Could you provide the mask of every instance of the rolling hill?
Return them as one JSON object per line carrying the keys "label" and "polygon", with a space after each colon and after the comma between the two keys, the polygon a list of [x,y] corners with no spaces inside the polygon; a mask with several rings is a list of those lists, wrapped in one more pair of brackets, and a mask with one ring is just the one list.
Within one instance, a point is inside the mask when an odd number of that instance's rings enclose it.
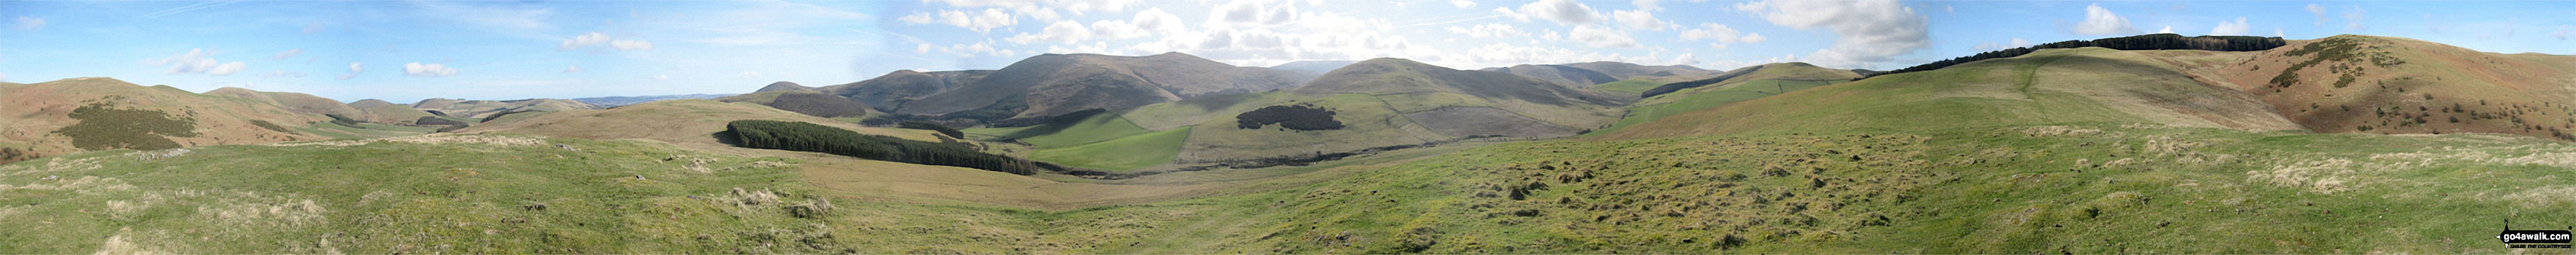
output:
{"label": "rolling hill", "polygon": [[2146,123],[2179,126],[2260,130],[2302,130],[2253,97],[2230,88],[2203,84],[2155,51],[2124,51],[2101,48],[2047,49],[2018,57],[1981,60],[1934,70],[1884,75],[1861,80],[1794,91],[1671,116],[1627,127],[1598,137],[1617,139],[1719,134],[1777,133],[1843,130],[1896,131],[1977,126],[1998,126],[2097,121]]}
{"label": "rolling hill", "polygon": [[515,111],[557,111],[587,109],[601,109],[599,107],[577,101],[557,99],[485,100],[474,100],[431,98],[415,103],[409,106],[420,110],[433,112],[445,116],[473,119],[478,119],[499,113]]}
{"label": "rolling hill", "polygon": [[726,97],[715,99],[721,102],[748,102],[812,116],[829,118],[846,117],[863,117],[876,114],[873,108],[868,105],[849,98],[807,90],[774,90]]}
{"label": "rolling hill", "polygon": [[1297,86],[1296,79],[1282,71],[1256,67],[1239,67],[1179,53],[1166,53],[1151,56],[1133,57],[1086,54],[1045,54],[1022,60],[958,88],[930,95],[897,105],[893,112],[902,114],[943,115],[962,118],[988,120],[1043,118],[1087,109],[1123,109],[1202,96],[1247,93],[1291,88]]}
{"label": "rolling hill", "polygon": [[898,70],[878,77],[853,83],[820,87],[817,91],[851,98],[875,107],[878,111],[890,111],[907,102],[943,92],[963,87],[991,74],[994,70],[977,70],[918,72],[910,70]]}
{"label": "rolling hill", "polygon": [[1586,88],[1598,84],[1613,82],[1624,79],[1597,71],[1569,66],[1561,65],[1529,65],[1525,64],[1506,67],[1501,67],[1481,69],[1480,71],[1488,71],[1509,73],[1573,88]]}
{"label": "rolling hill", "polygon": [[601,107],[614,107],[655,101],[668,100],[693,99],[713,99],[738,94],[680,94],[678,95],[629,96],[592,97],[567,99]]}
{"label": "rolling hill", "polygon": [[366,99],[348,103],[349,107],[360,110],[364,113],[363,117],[359,116],[349,116],[353,118],[364,121],[383,124],[410,125],[421,117],[433,117],[438,116],[425,111],[405,105],[397,104],[375,99]]}
{"label": "rolling hill", "polygon": [[725,130],[727,122],[738,120],[769,120],[807,122],[853,130],[865,134],[885,135],[924,141],[940,141],[931,131],[903,129],[870,128],[774,108],[748,102],[730,103],[708,100],[692,99],[661,101],[602,110],[579,109],[553,112],[508,122],[497,121],[457,131],[461,133],[500,132],[591,139],[647,139],[678,143],[720,144],[714,134]]}
{"label": "rolling hill", "polygon": [[[1031,159],[1119,160],[1112,164],[1085,164],[1070,160],[1072,165],[1117,171],[1171,167],[1141,167],[1169,163],[1184,165],[1281,159],[1414,146],[1485,137],[1540,138],[1570,136],[1610,123],[1617,114],[1615,106],[1625,103],[1625,99],[1504,73],[1457,70],[1402,59],[1380,58],[1347,65],[1297,89],[1287,91],[1207,96],[1113,112],[1070,123],[1006,129],[972,129],[970,133],[1017,138],[1038,147]],[[1263,111],[1308,112],[1324,117],[1303,119],[1291,117],[1277,124],[1256,120],[1284,118]],[[1330,128],[1292,128],[1292,123],[1332,123]]]}
{"label": "rolling hill", "polygon": [[1596,71],[1623,80],[1645,77],[1673,77],[1687,79],[1693,79],[1721,74],[1724,71],[1710,70],[1684,65],[1652,66],[1621,62],[1603,61],[1564,64],[1560,65]]}
{"label": "rolling hill", "polygon": [[[300,132],[297,128],[328,119],[322,116],[301,114],[265,97],[256,98],[192,93],[169,86],[142,86],[110,78],[76,78],[30,84],[0,83],[0,147],[34,151],[42,156],[87,150],[127,149],[154,150],[224,144],[253,144],[326,139],[322,136]],[[228,90],[221,94],[238,94],[241,90]],[[289,97],[290,101],[304,103],[298,98]]]}
{"label": "rolling hill", "polygon": [[2311,40],[2300,40],[2272,50],[2239,54],[2175,55],[2189,70],[2214,84],[2244,91],[2261,99],[2279,114],[2304,127],[2321,132],[2351,132],[2397,134],[2424,133],[2509,133],[2576,141],[2576,104],[2576,60],[2576,56],[2490,53],[2412,39],[2353,35],[2345,35]]}
{"label": "rolling hill", "polygon": [[772,83],[757,90],[755,92],[783,91],[787,90],[810,91],[816,89],[813,87],[806,87],[792,82],[781,81]]}

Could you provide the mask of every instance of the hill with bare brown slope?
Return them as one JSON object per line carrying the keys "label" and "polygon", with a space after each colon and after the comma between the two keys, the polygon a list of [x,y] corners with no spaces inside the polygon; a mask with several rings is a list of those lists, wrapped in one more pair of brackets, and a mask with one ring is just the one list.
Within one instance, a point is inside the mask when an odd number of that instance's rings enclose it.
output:
{"label": "hill with bare brown slope", "polygon": [[433,98],[415,103],[409,106],[420,110],[441,113],[445,116],[474,119],[484,118],[494,114],[515,111],[558,111],[602,108],[577,101],[547,98],[512,100],[472,100]]}
{"label": "hill with bare brown slope", "polygon": [[902,114],[943,115],[990,120],[1049,117],[1089,109],[1122,109],[1201,96],[1247,93],[1291,88],[1298,85],[1293,77],[1284,71],[1266,68],[1234,66],[1180,53],[1166,53],[1150,56],[1134,57],[1087,54],[1047,54],[1028,58],[996,71],[966,86],[901,104],[893,112]]}
{"label": "hill with bare brown slope", "polygon": [[1506,67],[1501,67],[1481,69],[1478,71],[1504,72],[1573,88],[1586,88],[1594,85],[1618,81],[1623,79],[1597,71],[1569,66],[1561,65],[1529,65],[1525,64]]}
{"label": "hill with bare brown slope", "polygon": [[785,91],[789,90],[806,91],[810,91],[814,89],[813,87],[806,87],[793,82],[783,81],[775,82],[757,90],[754,92]]}
{"label": "hill with bare brown slope", "polygon": [[2177,126],[2263,130],[2302,130],[2300,126],[2276,114],[2259,99],[2229,87],[2203,84],[2174,62],[2189,62],[2174,55],[2195,55],[2162,51],[2124,51],[2090,47],[2077,49],[2048,49],[2017,57],[1982,60],[1929,71],[1894,74],[1794,91],[1677,115],[1627,127],[1595,138],[1619,139],[1726,134],[1856,131],[1899,132],[1954,128],[2082,122],[2140,123]]}
{"label": "hill with bare brown slope", "polygon": [[691,99],[659,101],[602,110],[585,109],[560,111],[538,115],[522,120],[489,123],[457,131],[461,133],[500,132],[592,139],[647,139],[678,143],[700,143],[721,144],[714,134],[726,130],[727,123],[738,120],[769,120],[806,122],[847,129],[862,133],[936,142],[942,140],[932,135],[935,131],[865,127],[778,109],[747,102],[728,103],[711,100]]}
{"label": "hill with bare brown slope", "polygon": [[1744,67],[1724,72],[1716,76],[1697,80],[1669,83],[1644,91],[1641,96],[1651,98],[1662,96],[1666,94],[1695,94],[1724,88],[1735,84],[1759,80],[1826,81],[1840,81],[1863,78],[1860,74],[1850,70],[1824,68],[1801,62],[1785,62]]}
{"label": "hill with bare brown slope", "polygon": [[2406,38],[2346,35],[2291,42],[2288,46],[2237,56],[2215,56],[2193,66],[2212,81],[2255,95],[2293,121],[2320,132],[2403,133],[2506,133],[2576,140],[2576,93],[2576,56],[2490,53]]}
{"label": "hill with bare brown slope", "polygon": [[288,92],[265,92],[233,87],[225,87],[203,93],[209,95],[224,95],[269,102],[300,114],[319,116],[333,114],[345,116],[362,116],[364,112],[336,100],[315,96],[309,94]]}
{"label": "hill with bare brown slope", "polygon": [[1711,76],[1723,73],[1724,71],[1710,70],[1684,65],[1652,66],[1621,62],[1603,61],[1565,64],[1561,65],[1596,71],[1613,77],[1620,80],[1633,79],[1641,77],[1702,77]]}
{"label": "hill with bare brown slope", "polygon": [[890,111],[907,102],[962,87],[981,79],[996,70],[974,70],[919,72],[911,70],[897,70],[881,76],[857,82],[816,88],[815,91],[852,98],[874,107],[879,111]]}
{"label": "hill with bare brown slope", "polygon": [[410,125],[421,117],[432,117],[437,115],[406,105],[398,104],[376,99],[365,99],[348,103],[349,107],[359,110],[364,114],[356,116],[346,116],[358,120],[376,123],[402,125]]}
{"label": "hill with bare brown slope", "polygon": [[138,149],[147,150],[225,144],[252,144],[325,139],[321,136],[296,132],[294,128],[325,120],[322,116],[298,114],[269,100],[192,93],[169,86],[142,86],[110,78],[75,78],[32,84],[0,83],[0,148],[32,149],[46,155],[85,150],[118,149]]}

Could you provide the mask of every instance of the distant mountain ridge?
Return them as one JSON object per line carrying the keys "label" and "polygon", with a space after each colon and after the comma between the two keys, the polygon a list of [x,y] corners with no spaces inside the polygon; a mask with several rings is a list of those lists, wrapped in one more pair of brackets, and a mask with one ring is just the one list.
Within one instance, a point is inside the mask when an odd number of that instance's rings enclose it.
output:
{"label": "distant mountain ridge", "polygon": [[1275,69],[1235,66],[1176,52],[1140,57],[1133,57],[1090,54],[1048,54],[1031,57],[995,71],[962,87],[922,97],[895,107],[896,113],[992,120],[1041,118],[1090,109],[1122,109],[1207,95],[1234,94],[1294,88],[1298,84],[1293,75]]}
{"label": "distant mountain ridge", "polygon": [[576,101],[600,107],[613,107],[636,104],[655,101],[668,100],[697,99],[712,99],[736,95],[740,94],[678,94],[674,95],[625,96],[573,98],[568,100]]}

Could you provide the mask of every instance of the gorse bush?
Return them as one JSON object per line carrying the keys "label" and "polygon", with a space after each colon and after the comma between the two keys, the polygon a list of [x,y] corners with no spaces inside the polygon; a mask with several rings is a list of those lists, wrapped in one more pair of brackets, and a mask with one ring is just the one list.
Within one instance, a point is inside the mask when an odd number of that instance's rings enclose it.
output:
{"label": "gorse bush", "polygon": [[36,152],[31,148],[21,149],[23,148],[0,148],[0,165],[44,157],[45,156]]}
{"label": "gorse bush", "polygon": [[737,136],[743,147],[827,153],[876,160],[932,165],[965,167],[1024,175],[1032,174],[1041,169],[1040,163],[1032,162],[1006,156],[987,154],[959,146],[910,140],[884,136],[860,134],[849,130],[809,123],[761,120],[739,120],[728,123],[728,131]]}
{"label": "gorse bush", "polygon": [[424,116],[414,121],[414,125],[425,126],[456,126],[467,125],[467,123],[433,116]]}
{"label": "gorse bush", "polygon": [[2074,40],[2042,44],[2033,46],[2000,50],[1933,62],[1871,75],[1873,76],[1940,69],[1948,66],[1988,59],[2017,57],[2043,49],[2099,47],[2121,50],[2201,50],[2224,51],[2256,51],[2267,50],[2287,45],[2285,41],[2278,37],[2230,36],[2206,36],[2186,37],[2174,34],[2152,34],[2144,35],[2087,40]]}
{"label": "gorse bush", "polygon": [[178,148],[182,146],[166,137],[194,137],[195,119],[183,117],[175,117],[160,111],[140,109],[117,109],[107,103],[96,103],[77,108],[67,116],[80,121],[75,124],[58,129],[54,133],[72,138],[74,147],[89,150],[99,150],[119,148],[141,150],[156,150]]}

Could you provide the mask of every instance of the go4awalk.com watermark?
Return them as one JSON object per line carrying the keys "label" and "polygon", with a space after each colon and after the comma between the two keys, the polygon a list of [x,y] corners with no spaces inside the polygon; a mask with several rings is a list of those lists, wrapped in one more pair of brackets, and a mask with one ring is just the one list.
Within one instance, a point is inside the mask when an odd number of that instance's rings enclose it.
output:
{"label": "go4awalk.com watermark", "polygon": [[[2556,230],[2516,230],[2511,227],[2509,219],[2504,230],[2495,237],[2510,248],[2533,248],[2566,249],[2571,248],[2571,230],[2566,229]],[[2570,227],[2570,229],[2576,229],[2576,227]]]}

